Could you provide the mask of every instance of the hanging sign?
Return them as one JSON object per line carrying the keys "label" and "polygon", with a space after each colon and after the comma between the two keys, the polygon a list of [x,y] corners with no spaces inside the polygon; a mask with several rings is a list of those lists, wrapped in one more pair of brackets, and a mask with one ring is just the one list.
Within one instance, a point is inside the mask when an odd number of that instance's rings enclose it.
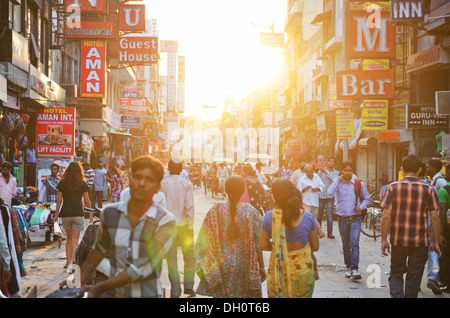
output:
{"label": "hanging sign", "polygon": [[362,71],[346,70],[348,71],[339,71],[336,73],[337,85],[337,99],[347,100],[349,99],[353,100],[358,99],[389,99],[395,97],[394,80],[394,74],[393,70]]}
{"label": "hanging sign", "polygon": [[427,128],[436,129],[448,129],[449,123],[448,116],[436,114],[436,109],[435,105],[407,105],[407,128],[418,128],[423,129]]}
{"label": "hanging sign", "polygon": [[130,116],[121,116],[121,128],[124,129],[140,129],[141,125],[140,124],[140,117]]}
{"label": "hanging sign", "polygon": [[361,130],[388,130],[388,100],[364,100],[363,107],[361,117]]}
{"label": "hanging sign", "polygon": [[38,110],[36,118],[36,135],[37,155],[46,155],[69,156],[75,155],[75,132],[76,108],[42,108]]}
{"label": "hanging sign", "polygon": [[370,11],[348,11],[347,24],[347,57],[351,59],[395,59],[395,30],[394,26],[390,21],[389,12],[381,9],[376,9],[374,14]]}
{"label": "hanging sign", "polygon": [[119,7],[119,27],[120,31],[145,31],[146,24],[145,17],[145,5],[137,5],[121,4]]}
{"label": "hanging sign", "polygon": [[353,113],[347,110],[337,110],[336,113],[336,117],[337,123],[336,121],[337,137],[339,139],[351,139],[355,137],[354,118]]}
{"label": "hanging sign", "polygon": [[158,37],[133,37],[125,36],[120,38],[119,43],[119,64],[158,64]]}
{"label": "hanging sign", "polygon": [[97,98],[105,98],[105,86],[106,68],[105,64],[106,58],[106,43],[103,41],[81,41],[81,66],[80,97]]}

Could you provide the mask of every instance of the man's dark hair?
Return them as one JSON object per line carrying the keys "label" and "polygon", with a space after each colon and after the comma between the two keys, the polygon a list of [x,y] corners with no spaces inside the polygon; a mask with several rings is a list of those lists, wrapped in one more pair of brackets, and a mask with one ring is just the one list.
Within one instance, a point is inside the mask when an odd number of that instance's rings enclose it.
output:
{"label": "man's dark hair", "polygon": [[53,167],[57,167],[59,171],[60,167],[58,164],[53,163],[50,168],[52,169]]}
{"label": "man's dark hair", "polygon": [[353,168],[351,169],[354,170],[354,168],[353,164],[349,161],[346,161],[342,163],[341,168],[342,170],[346,168],[347,167]]}
{"label": "man's dark hair", "polygon": [[83,168],[88,169],[90,168],[90,164],[87,162],[83,162],[82,164]]}
{"label": "man's dark hair", "polygon": [[426,164],[423,162],[422,161],[420,167],[422,168],[418,176],[421,178],[425,178],[426,172]]}
{"label": "man's dark hair", "polygon": [[336,162],[336,159],[333,157],[329,157],[327,161],[328,163],[330,160],[334,160],[332,161]]}
{"label": "man's dark hair", "polygon": [[183,168],[182,162],[175,162],[174,160],[170,160],[168,164],[168,168],[170,175],[179,175],[182,171],[182,166]]}
{"label": "man's dark hair", "polygon": [[134,160],[133,161],[131,165],[131,170],[132,174],[141,169],[146,169],[148,168],[152,170],[156,177],[159,183],[161,182],[164,176],[164,167],[161,161],[151,156],[147,155],[144,155],[139,157]]}
{"label": "man's dark hair", "polygon": [[401,167],[403,168],[404,172],[409,173],[416,173],[421,167],[421,161],[417,155],[411,154],[409,155],[407,155],[402,161]]}
{"label": "man's dark hair", "polygon": [[2,163],[1,163],[0,167],[3,168],[12,169],[12,164],[10,162],[6,161]]}
{"label": "man's dark hair", "polygon": [[101,169],[99,170],[103,169],[103,164],[102,163],[98,163],[97,165],[97,169]]}
{"label": "man's dark hair", "polygon": [[434,170],[438,172],[441,171],[442,167],[442,162],[438,159],[433,159],[428,162],[428,165],[434,168]]}

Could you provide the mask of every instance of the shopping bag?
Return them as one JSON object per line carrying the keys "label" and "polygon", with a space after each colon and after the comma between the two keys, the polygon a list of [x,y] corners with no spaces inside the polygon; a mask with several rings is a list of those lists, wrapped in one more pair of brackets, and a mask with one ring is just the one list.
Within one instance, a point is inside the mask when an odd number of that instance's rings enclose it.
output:
{"label": "shopping bag", "polygon": [[54,222],[54,235],[61,236],[62,236],[62,231],[58,223],[59,222]]}

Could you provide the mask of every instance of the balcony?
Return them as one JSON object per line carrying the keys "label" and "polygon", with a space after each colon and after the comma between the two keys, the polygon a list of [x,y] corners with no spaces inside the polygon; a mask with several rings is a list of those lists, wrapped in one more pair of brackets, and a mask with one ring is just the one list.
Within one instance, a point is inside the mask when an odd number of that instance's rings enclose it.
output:
{"label": "balcony", "polygon": [[300,30],[302,26],[302,17],[303,1],[297,0],[295,0],[289,8],[287,16],[285,20],[285,27],[284,32],[288,33],[292,33],[296,32]]}

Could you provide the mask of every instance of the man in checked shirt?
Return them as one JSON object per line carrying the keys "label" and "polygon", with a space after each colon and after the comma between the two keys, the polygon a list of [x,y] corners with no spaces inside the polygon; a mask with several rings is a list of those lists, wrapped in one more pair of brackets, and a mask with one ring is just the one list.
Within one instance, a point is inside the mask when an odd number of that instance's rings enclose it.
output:
{"label": "man in checked shirt", "polygon": [[[160,278],[162,260],[174,241],[176,224],[174,215],[165,209],[153,202],[153,195],[159,191],[164,174],[164,168],[160,161],[150,156],[141,156],[133,161],[131,168],[130,187],[131,198],[126,201],[108,205],[101,213],[101,222],[96,243],[81,268],[81,285],[83,286],[104,257],[109,257],[111,266],[110,279],[96,284],[84,286],[78,295],[80,297],[87,291],[89,298],[99,297],[107,291],[109,297],[126,298],[162,297],[162,289]],[[60,289],[68,284],[66,280],[60,284]]]}
{"label": "man in checked shirt", "polygon": [[[439,207],[439,202],[437,194],[433,187],[419,180],[418,176],[422,168],[420,159],[415,155],[408,155],[403,159],[401,167],[405,179],[390,184],[380,205],[384,208],[381,221],[381,231],[382,235],[381,250],[382,254],[388,256],[391,252],[391,273],[389,279],[390,295],[394,298],[417,298],[424,269],[428,256],[429,245],[440,257],[441,253],[439,245],[440,222],[437,211]],[[430,213],[431,225],[433,236],[433,242],[428,243],[428,213]],[[387,239],[388,232],[390,237],[390,245]],[[406,278],[405,282],[403,276],[406,272]]]}

